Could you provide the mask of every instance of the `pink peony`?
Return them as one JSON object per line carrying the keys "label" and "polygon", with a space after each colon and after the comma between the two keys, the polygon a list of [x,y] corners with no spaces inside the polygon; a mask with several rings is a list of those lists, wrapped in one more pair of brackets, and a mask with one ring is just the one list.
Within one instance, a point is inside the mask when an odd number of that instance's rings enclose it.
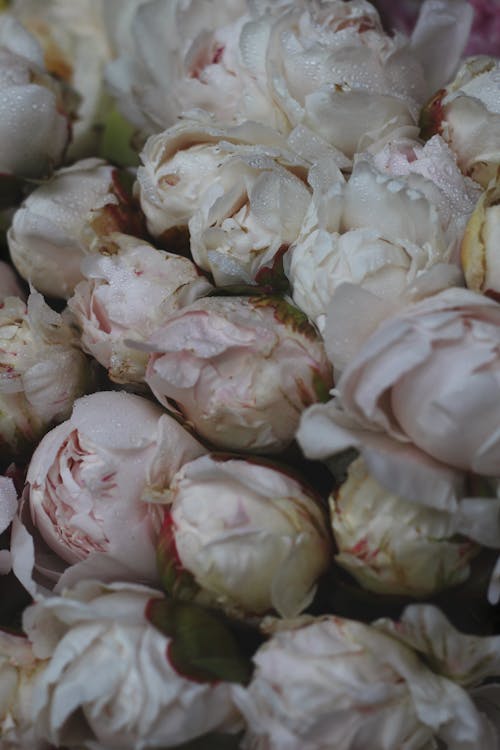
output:
{"label": "pink peony", "polygon": [[127,345],[130,340],[142,342],[148,339],[152,332],[166,320],[185,306],[212,290],[212,286],[189,259],[159,250],[144,241],[123,234],[112,234],[109,238],[116,250],[113,254],[93,254],[83,260],[81,270],[84,280],[77,285],[68,304],[81,331],[81,341],[83,349],[94,356],[100,364],[107,368],[110,379],[119,383],[135,383],[142,382],[147,361],[147,353]]}
{"label": "pink peony", "polygon": [[410,499],[428,498],[437,507],[453,509],[453,498],[459,482],[457,469],[496,477],[500,463],[500,305],[468,290],[454,287],[404,309],[381,324],[351,359],[338,382],[334,400],[324,405],[313,406],[304,415],[297,437],[308,456],[318,458],[330,456],[350,446],[359,447],[377,479],[392,491]]}
{"label": "pink peony", "polygon": [[189,421],[200,435],[218,447],[233,450],[278,452],[292,442],[302,410],[326,394],[332,383],[331,369],[320,338],[302,313],[278,297],[209,297],[197,301],[169,319],[151,338],[146,347],[151,353],[145,379],[161,403],[168,407],[170,399],[174,401],[184,418]]}
{"label": "pink peony", "polygon": [[[181,427],[158,407],[146,399],[122,392],[99,392],[79,400],[75,404],[71,418],[47,434],[35,451],[28,470],[29,508],[33,525],[46,543],[61,559],[72,565],[98,553],[116,560],[137,577],[148,580],[156,580],[155,543],[163,512],[148,503],[156,489],[165,487],[183,463],[203,453],[202,447]],[[51,570],[45,572],[57,578]]]}

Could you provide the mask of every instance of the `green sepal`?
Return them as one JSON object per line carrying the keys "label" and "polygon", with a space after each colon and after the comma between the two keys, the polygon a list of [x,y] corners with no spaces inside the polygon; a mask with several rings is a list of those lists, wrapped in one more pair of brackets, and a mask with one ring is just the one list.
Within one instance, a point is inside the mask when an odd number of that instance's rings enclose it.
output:
{"label": "green sepal", "polygon": [[195,681],[212,683],[222,681],[247,685],[251,677],[251,662],[241,651],[237,640],[226,623],[224,616],[195,604],[168,599],[153,599],[148,603],[146,614],[149,621],[160,631],[171,639],[167,651],[168,657],[173,668],[181,675]]}
{"label": "green sepal", "polygon": [[284,256],[289,249],[289,245],[282,245],[277,252],[273,259],[271,266],[266,266],[260,269],[255,278],[258,285],[268,290],[268,292],[276,292],[285,294],[290,291],[290,284],[284,270]]}
{"label": "green sepal", "polygon": [[107,161],[122,167],[137,166],[140,162],[139,157],[132,145],[135,129],[120,113],[116,108],[113,108],[105,121],[99,149],[99,156]]}
{"label": "green sepal", "polygon": [[332,399],[330,392],[333,382],[325,380],[324,378],[318,370],[314,369],[312,379],[312,384],[318,403],[326,403]]}
{"label": "green sepal", "polygon": [[268,307],[274,310],[274,316],[277,321],[287,326],[296,332],[301,334],[312,340],[319,340],[319,334],[305,313],[297,307],[289,302],[281,296],[275,294],[252,298],[255,308]]}
{"label": "green sepal", "polygon": [[268,295],[268,289],[263,286],[259,286],[240,283],[242,284],[233,284],[216,287],[204,296],[211,297],[255,297],[258,295]]}

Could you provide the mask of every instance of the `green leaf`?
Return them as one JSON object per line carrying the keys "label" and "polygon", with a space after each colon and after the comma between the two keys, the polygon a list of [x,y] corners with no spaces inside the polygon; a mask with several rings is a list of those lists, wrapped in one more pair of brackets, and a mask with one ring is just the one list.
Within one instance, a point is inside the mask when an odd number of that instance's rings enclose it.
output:
{"label": "green leaf", "polygon": [[151,623],[163,633],[172,639],[168,647],[168,656],[174,669],[180,674],[194,680],[204,682],[226,681],[247,684],[251,676],[251,667],[250,660],[244,656],[223,615],[195,604],[168,599],[155,599],[150,601],[146,614]]}
{"label": "green leaf", "polygon": [[321,374],[317,369],[313,369],[313,373],[312,382],[314,391],[319,402],[326,403],[331,399],[330,390],[333,384],[333,379],[330,381],[325,380]]}
{"label": "green leaf", "polygon": [[132,145],[135,129],[119,112],[115,107],[108,116],[104,125],[104,129],[101,140],[99,156],[106,160],[123,167],[132,166],[137,166],[140,162],[138,155]]}

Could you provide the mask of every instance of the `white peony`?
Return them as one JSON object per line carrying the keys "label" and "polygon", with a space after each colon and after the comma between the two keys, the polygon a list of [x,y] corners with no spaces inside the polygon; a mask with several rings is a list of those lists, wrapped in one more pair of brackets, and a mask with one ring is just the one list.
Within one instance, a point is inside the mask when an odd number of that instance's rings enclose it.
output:
{"label": "white peony", "polygon": [[150,353],[145,380],[161,403],[168,407],[173,399],[180,412],[201,436],[219,448],[257,452],[278,452],[286,448],[293,438],[301,413],[306,406],[324,396],[331,384],[331,369],[320,338],[302,313],[282,299],[272,297],[208,297],[193,303],[169,319],[150,339],[145,347]]}
{"label": "white peony", "polygon": [[472,540],[495,547],[500,547],[499,502],[492,498],[469,498],[460,500],[456,509],[451,512],[432,508],[432,498],[423,497],[420,503],[412,502],[389,492],[371,475],[362,459],[358,458],[349,467],[347,480],[329,498],[333,531],[338,550],[335,560],[352,575],[364,588],[381,593],[428,596],[444,588],[463,582],[470,574],[469,561],[480,549]]}
{"label": "white peony", "polygon": [[23,626],[32,642],[35,655],[47,661],[34,689],[32,699],[32,718],[36,734],[57,746],[68,746],[88,750],[115,748],[122,750],[141,750],[176,746],[211,731],[232,728],[238,716],[231,698],[231,683],[200,683],[178,674],[169,660],[170,640],[148,622],[146,615],[148,604],[162,596],[155,590],[132,584],[113,584],[109,586],[86,580],[60,597],[42,598],[24,611]]}
{"label": "white peony", "polygon": [[285,139],[271,129],[251,122],[232,128],[216,127],[205,122],[187,120],[149,139],[142,153],[143,166],[139,168],[137,188],[150,232],[168,240],[173,231],[189,231],[191,251],[194,260],[202,268],[211,272],[217,285],[236,283],[253,283],[264,267],[272,267],[276,257],[296,239],[311,198],[311,192],[306,180],[310,163],[295,153]]}
{"label": "white peony", "polygon": [[315,193],[299,236],[285,260],[285,268],[292,287],[294,300],[324,332],[327,311],[337,289],[344,282],[358,285],[392,305],[409,294],[414,285],[435,266],[456,259],[464,228],[480,192],[479,187],[462,176],[451,152],[442,140],[436,137],[423,147],[416,142],[407,139],[387,145],[374,155],[366,153],[356,158],[351,178],[345,183],[335,182],[326,192],[322,187]]}
{"label": "white peony", "polygon": [[69,121],[63,110],[62,93],[59,84],[49,76],[44,67],[42,51],[37,41],[10,14],[0,14],[0,173],[19,177],[34,178],[46,176],[62,161],[70,134]]}
{"label": "white peony", "polygon": [[470,58],[464,61],[454,80],[443,90],[439,90],[422,114],[423,131],[426,136],[436,133],[440,133],[457,155],[458,163],[464,173],[470,176],[486,188],[492,178],[497,178],[500,161],[500,137],[499,133],[500,113],[500,62],[492,57],[480,56]]}
{"label": "white peony", "polygon": [[172,594],[181,591],[187,573],[190,582],[190,594],[203,602],[216,604],[227,610],[247,616],[261,615],[274,609],[284,617],[295,616],[310,604],[315,593],[317,579],[329,566],[331,555],[330,542],[324,512],[315,493],[291,474],[269,464],[213,454],[188,463],[174,477],[167,495],[171,503],[159,541],[159,564],[164,582]]}
{"label": "white peony", "polygon": [[214,113],[218,121],[227,122],[232,120],[234,112],[239,112],[241,119],[262,119],[253,115],[273,109],[262,96],[252,75],[241,67],[239,40],[242,25],[249,20],[245,0],[219,0],[209,6],[188,0],[188,2],[157,0],[153,2],[137,3],[128,24],[120,56],[108,66],[107,77],[110,88],[125,115],[144,133],[151,134],[160,131],[174,123],[182,112],[198,108],[206,109]]}
{"label": "white peony", "polygon": [[99,159],[86,159],[58,171],[51,180],[35,189],[16,212],[7,236],[11,257],[19,273],[40,291],[51,296],[67,298],[72,295],[75,285],[83,278],[80,268],[81,261],[87,253],[106,250],[112,252],[114,248],[108,237],[112,232],[122,231],[134,234],[134,229],[140,230],[140,222],[130,197],[121,186],[118,170]]}
{"label": "white peony", "polygon": [[73,160],[96,154],[109,106],[109,101],[103,86],[104,68],[112,53],[104,26],[102,0],[72,0],[71,4],[62,0],[49,0],[42,4],[37,0],[13,0],[10,4],[10,10],[41,43],[46,69],[72,89],[76,93],[75,113],[72,125],[72,141],[68,151],[69,158]]}
{"label": "white peony", "polygon": [[92,254],[82,261],[81,271],[84,278],[76,287],[68,305],[81,331],[81,346],[107,368],[110,379],[119,383],[134,383],[143,381],[148,356],[145,352],[127,345],[128,341],[143,342],[169,317],[213,288],[206,278],[201,275],[189,259],[159,250],[147,243],[126,235],[113,234],[109,237],[115,248],[114,254]]}
{"label": "white peony", "polygon": [[27,303],[16,297],[7,297],[0,309],[0,437],[6,456],[19,456],[39,440],[43,433],[54,424],[66,418],[71,410],[74,400],[84,394],[91,381],[89,365],[85,356],[77,346],[77,336],[63,318],[46,305],[41,295],[33,291]]}

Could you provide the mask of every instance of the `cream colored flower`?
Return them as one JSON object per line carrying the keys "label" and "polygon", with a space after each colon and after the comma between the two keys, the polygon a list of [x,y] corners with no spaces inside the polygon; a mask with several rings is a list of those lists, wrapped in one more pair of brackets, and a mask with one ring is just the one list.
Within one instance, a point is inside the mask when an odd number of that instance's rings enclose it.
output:
{"label": "cream colored flower", "polygon": [[109,238],[116,251],[112,254],[93,254],[83,259],[81,268],[84,280],[78,283],[68,305],[81,331],[81,346],[107,369],[110,378],[117,383],[139,383],[143,381],[148,354],[140,349],[129,347],[129,341],[144,342],[172,315],[201,296],[210,292],[213,287],[189,259],[159,250],[147,243],[127,235],[113,234]]}
{"label": "cream colored flower", "polygon": [[68,119],[63,109],[62,94],[59,84],[49,76],[44,66],[42,51],[37,41],[10,14],[0,14],[0,173],[29,178],[43,177],[51,173],[54,167],[61,163],[70,135]]}
{"label": "cream colored flower", "polygon": [[76,285],[83,278],[80,268],[81,262],[87,253],[107,250],[111,252],[115,249],[108,236],[117,230],[133,234],[141,231],[141,221],[130,197],[121,185],[118,170],[99,159],[86,159],[58,171],[51,180],[35,189],[16,212],[7,237],[12,260],[20,274],[38,290],[47,295],[66,298],[71,296]]}
{"label": "cream colored flower", "polygon": [[180,576],[192,577],[197,599],[245,616],[261,615],[275,609],[282,617],[293,617],[310,604],[315,592],[317,579],[330,565],[331,551],[324,513],[314,492],[292,475],[268,464],[213,454],[188,463],[178,472],[171,483],[168,498],[172,504],[159,540],[159,561],[164,580],[174,594],[177,590],[178,582],[169,578],[168,572],[173,566]]}
{"label": "cream colored flower", "polygon": [[209,732],[231,728],[239,717],[231,699],[231,684],[226,682],[215,684],[195,682],[177,673],[169,660],[170,640],[148,622],[145,613],[149,602],[162,596],[159,592],[139,585],[127,584],[102,585],[94,581],[84,581],[61,596],[42,598],[24,612],[23,626],[33,644],[34,654],[47,661],[33,692],[31,715],[36,734],[57,746],[67,746],[90,750],[114,747],[123,750],[143,750],[155,747],[174,747]]}

